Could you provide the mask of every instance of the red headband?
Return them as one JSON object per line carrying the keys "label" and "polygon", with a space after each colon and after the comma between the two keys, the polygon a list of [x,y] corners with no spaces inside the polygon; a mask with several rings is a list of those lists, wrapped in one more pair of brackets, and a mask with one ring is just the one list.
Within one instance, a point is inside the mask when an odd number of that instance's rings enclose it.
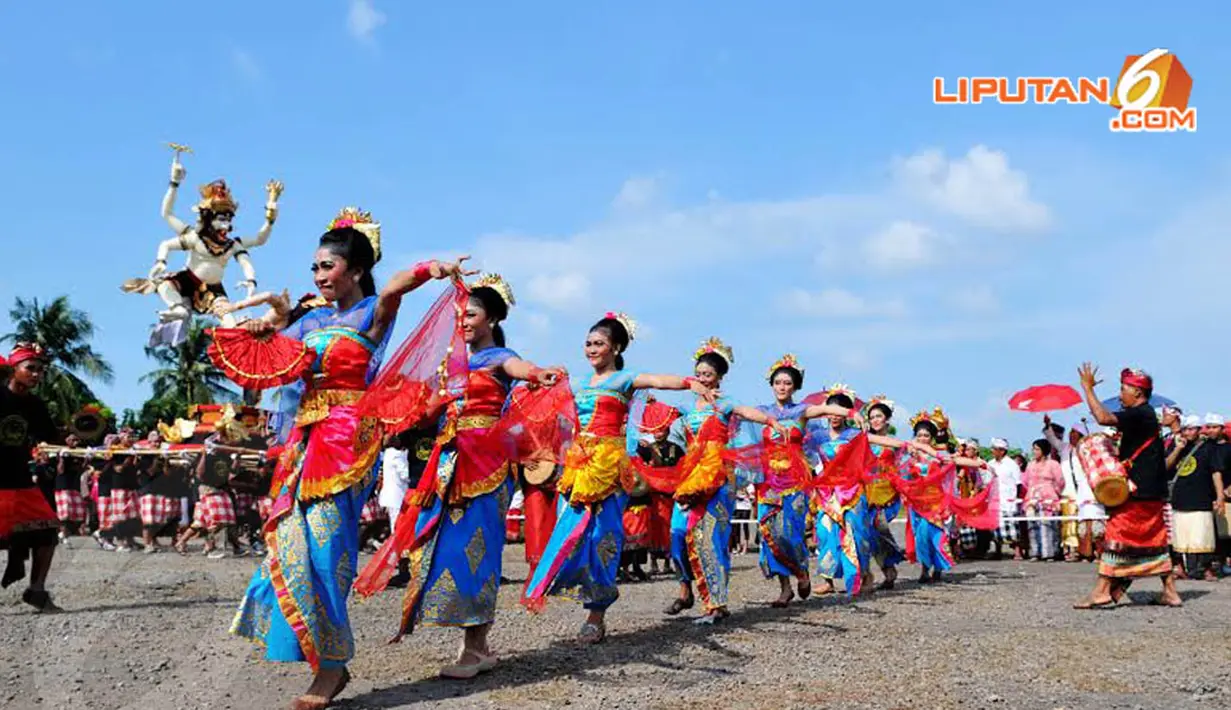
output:
{"label": "red headband", "polygon": [[28,360],[44,360],[44,352],[40,345],[25,343],[18,343],[8,358],[8,364],[14,367]]}
{"label": "red headband", "polygon": [[1122,370],[1120,378],[1122,384],[1132,386],[1147,392],[1152,391],[1153,387],[1152,378],[1143,371],[1130,368],[1126,368]]}
{"label": "red headband", "polygon": [[678,409],[662,402],[654,401],[646,404],[639,428],[644,434],[656,434],[668,429],[679,416]]}

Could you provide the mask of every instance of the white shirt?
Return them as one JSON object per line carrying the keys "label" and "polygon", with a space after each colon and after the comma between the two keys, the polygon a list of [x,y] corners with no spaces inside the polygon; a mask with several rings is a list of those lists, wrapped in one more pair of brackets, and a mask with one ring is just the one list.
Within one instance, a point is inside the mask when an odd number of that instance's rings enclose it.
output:
{"label": "white shirt", "polygon": [[1062,495],[1066,498],[1075,501],[1079,507],[1078,515],[1082,520],[1093,519],[1101,519],[1105,513],[1103,506],[1098,503],[1095,498],[1086,474],[1079,458],[1074,450],[1070,450],[1069,454],[1061,460],[1061,468],[1065,482],[1065,487]]}
{"label": "white shirt", "polygon": [[401,449],[388,448],[383,451],[382,464],[382,486],[377,503],[383,508],[399,510],[409,486],[409,451]]}
{"label": "white shirt", "polygon": [[991,469],[996,475],[1001,506],[1001,510],[1012,510],[1016,504],[1018,486],[1021,484],[1022,472],[1019,465],[1007,455],[998,461],[994,459],[988,462]]}

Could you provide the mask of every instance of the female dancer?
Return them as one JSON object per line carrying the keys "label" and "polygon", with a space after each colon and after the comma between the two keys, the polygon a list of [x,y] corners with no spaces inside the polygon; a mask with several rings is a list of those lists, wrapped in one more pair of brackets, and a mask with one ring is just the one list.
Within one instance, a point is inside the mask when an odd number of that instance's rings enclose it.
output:
{"label": "female dancer", "polygon": [[[489,433],[501,414],[513,382],[520,380],[551,387],[565,375],[560,368],[542,369],[507,348],[501,325],[515,301],[511,287],[499,275],[485,275],[470,286],[460,330],[470,352],[464,390],[451,402],[428,409],[422,419],[442,421],[427,467],[416,488],[408,492],[395,531],[361,574],[355,590],[366,597],[383,590],[400,558],[409,558],[410,578],[404,596],[397,640],[420,625],[464,628],[463,642],[456,661],[440,671],[445,678],[468,679],[493,668],[497,661],[486,640],[494,619],[502,566],[506,517],[516,480],[502,447],[493,443]],[[397,369],[401,353],[390,362],[390,371]],[[383,378],[371,387],[375,394],[383,385]]]}
{"label": "female dancer", "polygon": [[894,459],[886,450],[913,446],[913,441],[902,442],[889,438],[890,422],[894,412],[894,403],[883,395],[872,397],[866,407],[869,430],[872,452],[876,457],[873,474],[865,485],[865,494],[874,534],[872,538],[872,553],[885,578],[877,589],[890,590],[894,588],[897,576],[897,567],[905,558],[893,535],[890,524],[897,516],[901,508],[901,500],[885,468],[895,466]]}
{"label": "female dancer", "polygon": [[[278,464],[271,489],[274,502],[264,529],[269,556],[252,579],[231,631],[264,645],[266,660],[309,663],[315,676],[307,692],[291,705],[295,709],[325,708],[350,680],[346,665],[355,651],[346,604],[357,563],[359,515],[373,483],[372,469],[382,442],[377,421],[360,417],[356,406],[378,365],[403,296],[429,280],[461,275],[463,258],[453,263],[427,262],[397,274],[378,295],[371,270],[380,257],[379,226],[369,215],[348,207],[332,222],[315,255],[312,269],[319,294],[331,304],[311,310],[284,332],[318,353],[300,400],[294,426]],[[245,325],[255,335],[267,335],[274,330],[273,320],[257,319]]]}
{"label": "female dancer", "polygon": [[949,506],[944,503],[940,471],[932,470],[933,462],[951,462],[958,466],[987,468],[986,462],[937,452],[931,447],[946,444],[950,437],[947,415],[938,407],[931,412],[921,411],[910,420],[916,441],[910,455],[901,462],[901,480],[905,486],[917,489],[907,496],[910,503],[907,534],[907,555],[919,563],[922,569],[919,581],[922,585],[941,581],[942,573],[952,568],[954,561],[947,542],[946,524],[950,514]]}
{"label": "female dancer", "polygon": [[[781,593],[770,605],[777,608],[786,607],[795,596],[790,584],[790,577],[795,576],[799,599],[807,599],[811,593],[808,549],[806,543],[809,507],[808,486],[811,474],[803,446],[807,420],[826,416],[845,418],[850,412],[850,408],[832,404],[818,405],[798,404],[792,399],[804,381],[804,369],[792,354],[786,354],[771,366],[768,379],[775,397],[775,403],[757,408],[787,428],[788,436],[784,439],[770,427],[763,430],[769,452],[763,467],[765,480],[757,487],[757,516],[762,542],[759,557],[760,567],[766,578],[777,577]],[[774,449],[773,444],[784,446],[785,450]]]}
{"label": "female dancer", "polygon": [[[872,550],[871,531],[872,527],[861,480],[850,484],[819,489],[820,510],[816,519],[816,535],[819,573],[826,585],[817,593],[822,595],[834,593],[836,579],[844,579],[848,595],[859,594],[870,575],[868,561]],[[833,461],[840,450],[860,433],[860,428],[850,426],[850,422],[858,417],[855,392],[844,384],[836,383],[826,391],[826,404],[842,408],[843,413],[831,416],[817,452],[823,466]]]}
{"label": "female dancer", "polygon": [[526,586],[522,602],[530,610],[542,609],[547,596],[578,592],[588,615],[577,640],[591,644],[600,642],[606,637],[605,610],[618,599],[617,576],[624,536],[623,509],[634,482],[629,450],[636,445],[636,425],[629,423],[630,400],[638,389],[690,390],[705,401],[711,401],[716,394],[698,378],[634,373],[624,370],[623,354],[635,336],[635,323],[624,314],[608,313],[590,329],[585,342],[585,356],[595,372],[576,397],[580,433],[568,451],[558,487],[557,521],[541,561]]}
{"label": "female dancer", "polygon": [[[721,397],[715,401],[700,397],[693,407],[682,410],[688,452],[680,464],[680,482],[675,495],[676,504],[672,518],[672,558],[681,575],[679,595],[664,612],[675,616],[696,604],[692,586],[695,581],[705,612],[695,623],[711,624],[730,615],[726,608],[729,581],[731,520],[734,507],[735,475],[728,448],[729,424],[732,416],[769,427],[784,440],[790,435],[786,428],[760,409],[735,405],[727,398]],[[709,338],[694,355],[696,379],[704,386],[717,391],[734,360],[732,349],[717,338]]]}

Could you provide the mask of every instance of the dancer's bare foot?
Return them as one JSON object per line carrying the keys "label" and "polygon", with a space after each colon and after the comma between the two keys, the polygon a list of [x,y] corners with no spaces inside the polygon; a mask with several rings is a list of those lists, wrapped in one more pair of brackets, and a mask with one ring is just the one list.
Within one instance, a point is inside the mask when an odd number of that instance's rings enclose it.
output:
{"label": "dancer's bare foot", "polygon": [[783,588],[782,590],[777,598],[770,602],[770,606],[774,608],[786,608],[795,596],[793,591],[788,587]]}
{"label": "dancer's bare foot", "polygon": [[811,596],[812,592],[812,585],[810,576],[805,576],[797,580],[797,585],[796,585],[799,597],[801,600],[805,600]]}
{"label": "dancer's bare foot", "polygon": [[340,669],[323,669],[318,672],[308,690],[305,694],[295,699],[290,706],[291,710],[324,710],[345,688],[349,682],[350,676],[348,669],[344,667]]}

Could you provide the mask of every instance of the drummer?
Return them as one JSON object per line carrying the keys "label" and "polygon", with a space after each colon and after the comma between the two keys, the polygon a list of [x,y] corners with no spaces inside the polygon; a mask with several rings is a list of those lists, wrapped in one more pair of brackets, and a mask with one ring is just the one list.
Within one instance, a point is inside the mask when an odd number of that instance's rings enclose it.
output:
{"label": "drummer", "polygon": [[1078,369],[1086,400],[1094,419],[1101,425],[1114,428],[1120,434],[1118,458],[1125,466],[1132,490],[1128,501],[1107,511],[1108,515],[1103,552],[1100,560],[1098,581],[1089,595],[1073,606],[1078,609],[1107,608],[1119,603],[1134,578],[1161,576],[1163,591],[1158,603],[1177,608],[1183,603],[1176,589],[1169,549],[1164,507],[1168,492],[1168,479],[1158,417],[1149,403],[1153,390],[1153,379],[1141,370],[1126,368],[1120,374],[1120,410],[1113,413],[1105,408],[1095,393],[1098,371],[1091,363],[1085,363]]}

